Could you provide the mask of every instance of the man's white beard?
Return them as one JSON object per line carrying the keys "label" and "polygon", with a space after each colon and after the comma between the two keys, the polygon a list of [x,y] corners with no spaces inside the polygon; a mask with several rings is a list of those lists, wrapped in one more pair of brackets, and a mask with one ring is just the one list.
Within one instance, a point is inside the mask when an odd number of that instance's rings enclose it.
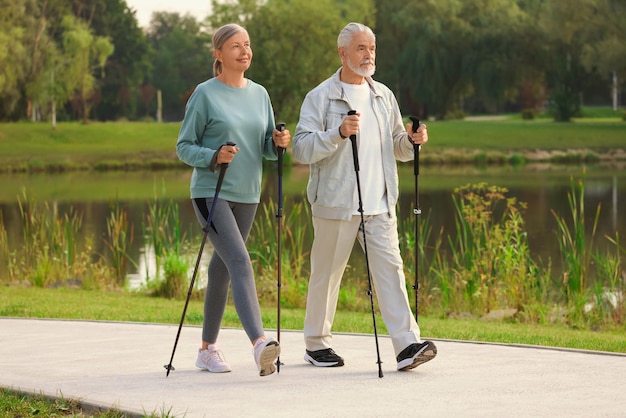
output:
{"label": "man's white beard", "polygon": [[375,68],[376,70],[375,64],[370,67],[364,68],[366,69],[359,67],[361,66],[354,66],[348,59],[348,67],[354,72],[358,75],[362,77],[371,77],[375,72]]}

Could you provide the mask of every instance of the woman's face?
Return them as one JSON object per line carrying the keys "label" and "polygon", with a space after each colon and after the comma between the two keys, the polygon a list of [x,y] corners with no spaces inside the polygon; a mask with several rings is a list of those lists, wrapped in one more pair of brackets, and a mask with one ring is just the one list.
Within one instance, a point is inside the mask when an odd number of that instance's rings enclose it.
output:
{"label": "woman's face", "polygon": [[236,71],[245,72],[250,66],[253,54],[251,48],[249,36],[247,32],[238,32],[227,40],[225,42],[222,47],[214,52],[217,59],[222,62],[223,70],[226,71]]}

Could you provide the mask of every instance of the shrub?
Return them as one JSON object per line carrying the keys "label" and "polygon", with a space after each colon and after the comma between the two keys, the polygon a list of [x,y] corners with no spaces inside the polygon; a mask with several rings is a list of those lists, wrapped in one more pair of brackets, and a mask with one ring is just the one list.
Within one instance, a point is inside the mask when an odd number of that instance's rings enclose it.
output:
{"label": "shrub", "polygon": [[537,116],[537,112],[533,109],[523,109],[521,113],[522,119],[527,120],[532,120],[536,118]]}

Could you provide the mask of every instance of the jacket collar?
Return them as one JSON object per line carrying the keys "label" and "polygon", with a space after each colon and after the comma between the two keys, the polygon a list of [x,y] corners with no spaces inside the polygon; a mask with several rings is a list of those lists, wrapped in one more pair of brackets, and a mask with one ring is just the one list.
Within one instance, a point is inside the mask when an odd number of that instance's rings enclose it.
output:
{"label": "jacket collar", "polygon": [[[332,81],[329,93],[329,98],[335,100],[344,100],[346,99],[341,85],[340,74],[343,67],[339,67],[339,69],[332,75],[331,79]],[[376,96],[380,96],[380,94],[377,90],[374,80],[370,77],[364,77],[369,86],[372,93]]]}

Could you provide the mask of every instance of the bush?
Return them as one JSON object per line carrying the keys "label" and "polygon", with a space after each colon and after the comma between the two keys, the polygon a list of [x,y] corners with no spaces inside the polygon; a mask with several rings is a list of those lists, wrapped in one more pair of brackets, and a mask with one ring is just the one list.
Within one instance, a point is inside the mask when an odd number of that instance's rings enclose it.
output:
{"label": "bush", "polygon": [[536,118],[537,116],[537,111],[533,109],[523,109],[521,113],[522,119],[527,120],[532,120]]}

